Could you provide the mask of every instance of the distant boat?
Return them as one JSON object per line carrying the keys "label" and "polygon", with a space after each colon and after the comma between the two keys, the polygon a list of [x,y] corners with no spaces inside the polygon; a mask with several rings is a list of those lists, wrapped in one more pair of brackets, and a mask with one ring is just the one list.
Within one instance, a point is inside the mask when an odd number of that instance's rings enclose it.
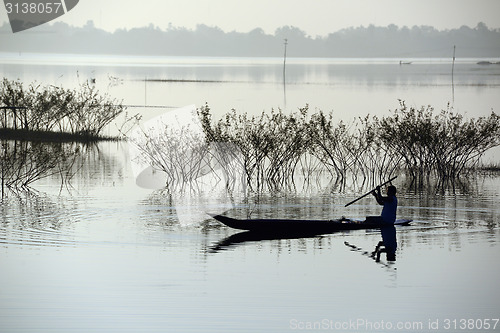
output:
{"label": "distant boat", "polygon": [[402,65],[408,65],[412,63],[413,62],[406,62],[400,61],[399,64]]}
{"label": "distant boat", "polygon": [[489,65],[493,64],[492,62],[488,61],[480,61],[476,63],[479,65]]}

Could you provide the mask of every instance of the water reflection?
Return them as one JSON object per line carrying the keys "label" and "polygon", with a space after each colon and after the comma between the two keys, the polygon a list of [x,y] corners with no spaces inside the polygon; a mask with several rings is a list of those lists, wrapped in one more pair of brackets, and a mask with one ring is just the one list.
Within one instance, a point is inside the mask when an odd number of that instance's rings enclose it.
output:
{"label": "water reflection", "polygon": [[102,217],[102,211],[87,210],[89,198],[84,194],[98,185],[102,192],[109,183],[117,186],[124,177],[122,172],[123,164],[107,150],[115,143],[97,144],[87,144],[71,142],[57,143],[49,143],[7,140],[2,140],[1,145],[0,158],[2,189],[0,212],[0,243],[33,246],[75,246],[73,227],[78,222],[91,222]]}
{"label": "water reflection", "polygon": [[7,190],[12,190],[27,189],[36,181],[54,174],[59,174],[63,177],[69,177],[69,170],[75,159],[80,154],[80,147],[74,144],[58,143],[43,143],[26,141],[10,140],[2,140],[0,143],[1,147],[0,158],[0,172],[2,196],[4,196]]}
{"label": "water reflection", "polygon": [[271,233],[272,234],[247,231],[234,234],[221,240],[209,247],[207,252],[212,253],[216,253],[232,249],[238,246],[250,243],[265,241],[276,241],[296,239],[314,239],[317,247],[321,247],[323,237],[326,237],[322,234],[308,233],[295,233],[291,232]]}
{"label": "water reflection", "polygon": [[58,184],[61,190],[65,187],[70,190],[73,181],[86,181],[93,180],[94,182],[102,177],[108,177],[110,173],[115,174],[121,166],[121,162],[114,158],[110,158],[107,154],[102,152],[98,144],[92,143],[68,142],[44,142],[12,140],[0,140],[0,174],[2,197],[11,192],[35,192],[34,185],[43,179],[51,179]]}
{"label": "water reflection", "polygon": [[346,241],[344,243],[351,251],[356,252],[373,260],[377,263],[380,264],[386,268],[392,270],[396,270],[395,263],[395,257],[393,261],[392,258],[386,257],[386,261],[381,261],[380,256],[381,256],[380,247],[382,246],[381,242],[377,243],[376,247],[375,245],[373,251],[367,251],[357,246]]}
{"label": "water reflection", "polygon": [[25,195],[8,198],[3,198],[1,201],[1,223],[2,227],[7,227],[18,230],[32,229],[45,230],[57,230],[61,228],[62,222],[59,217],[58,207],[49,198],[32,193],[27,192]]}
{"label": "water reflection", "polygon": [[388,261],[396,261],[397,240],[396,233],[396,229],[394,225],[390,226],[385,226],[380,229],[382,240],[377,245],[373,253],[374,253],[376,257],[376,261],[379,262],[380,260],[381,253],[385,253]]}
{"label": "water reflection", "polygon": [[153,192],[146,198],[140,202],[140,205],[145,206],[145,208],[141,214],[140,217],[141,222],[148,228],[159,228],[165,231],[173,231],[179,224],[179,220],[177,217],[176,202],[173,195],[166,190],[159,190]]}
{"label": "water reflection", "polygon": [[0,243],[8,245],[39,246],[53,246],[57,247],[66,246],[76,246],[74,235],[68,232],[72,224],[81,220],[85,217],[78,214],[78,205],[76,202],[67,200],[58,200],[45,195],[27,191],[15,196],[5,197],[1,199],[0,213]]}

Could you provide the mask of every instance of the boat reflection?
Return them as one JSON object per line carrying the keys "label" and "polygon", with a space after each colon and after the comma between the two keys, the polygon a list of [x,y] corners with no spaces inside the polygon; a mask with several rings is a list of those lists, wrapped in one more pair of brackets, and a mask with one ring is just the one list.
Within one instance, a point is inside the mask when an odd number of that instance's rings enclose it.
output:
{"label": "boat reflection", "polygon": [[208,253],[216,253],[232,249],[240,245],[247,243],[274,240],[296,239],[315,238],[321,238],[327,234],[323,233],[288,232],[270,233],[266,233],[251,231],[244,231],[232,235],[223,239],[216,243],[208,249]]}

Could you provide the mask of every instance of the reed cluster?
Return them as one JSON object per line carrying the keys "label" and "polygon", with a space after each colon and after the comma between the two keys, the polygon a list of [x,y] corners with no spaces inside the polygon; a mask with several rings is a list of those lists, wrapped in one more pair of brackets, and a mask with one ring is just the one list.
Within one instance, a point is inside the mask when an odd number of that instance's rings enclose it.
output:
{"label": "reed cluster", "polygon": [[53,86],[47,86],[43,87],[32,82],[27,88],[19,81],[12,81],[5,78],[0,83],[0,106],[3,112],[0,116],[0,129],[18,130],[43,133],[54,132],[69,133],[86,137],[98,137],[104,128],[125,109],[122,104],[106,95],[102,95],[95,87],[87,82],[83,84],[76,90]]}

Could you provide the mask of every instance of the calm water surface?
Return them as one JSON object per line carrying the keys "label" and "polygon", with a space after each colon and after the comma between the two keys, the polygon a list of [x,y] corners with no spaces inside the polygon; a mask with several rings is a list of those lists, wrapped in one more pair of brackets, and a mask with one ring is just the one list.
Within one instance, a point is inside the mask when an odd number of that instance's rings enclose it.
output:
{"label": "calm water surface", "polygon": [[[497,318],[500,301],[497,285],[500,272],[498,261],[500,233],[500,178],[481,177],[471,180],[470,194],[451,193],[431,194],[404,190],[404,179],[398,184],[401,189],[399,216],[414,219],[411,226],[397,228],[398,249],[396,262],[376,262],[365,252],[371,252],[381,238],[377,231],[357,231],[298,239],[231,241],[230,236],[239,233],[204,217],[219,193],[202,193],[170,196],[141,189],[135,185],[122,143],[100,144],[99,162],[91,163],[74,179],[73,188],[60,190],[56,179],[41,181],[32,195],[11,195],[3,200],[0,233],[0,332],[148,332],[293,331],[316,322],[355,322],[376,325],[382,322],[422,324],[425,332],[429,321],[439,320],[442,330],[445,319],[480,319]],[[342,206],[358,194],[350,190],[331,193],[331,187],[326,184],[313,192],[262,194],[252,216],[266,216],[328,218],[344,215],[356,217],[377,214],[379,209],[370,198],[348,208]],[[203,216],[197,221],[183,221],[178,213],[186,209]],[[227,213],[240,217],[245,206]],[[346,241],[357,249],[346,246]]]}
{"label": "calm water surface", "polygon": [[[397,227],[398,247],[397,262],[375,262],[369,255],[381,238],[378,231],[354,231],[301,239],[249,240],[234,235],[239,232],[219,225],[204,213],[230,203],[226,194],[208,190],[173,195],[137,188],[131,171],[127,143],[100,143],[67,187],[56,177],[39,181],[31,194],[11,194],[2,200],[0,221],[0,332],[173,332],[412,331],[477,331],[477,326],[461,329],[461,319],[473,319],[476,326],[500,317],[499,265],[500,229],[500,178],[496,176],[478,176],[467,180],[467,189],[412,191],[403,175],[398,176],[399,216],[415,220],[411,226]],[[220,108],[267,109],[285,102],[279,64],[263,62],[225,65],[212,60],[209,65],[182,63],[175,66],[51,66],[8,64],[0,65],[5,77],[46,82],[73,86],[77,68],[81,77],[94,75],[114,98],[125,98],[126,104],[144,103],[145,90],[148,105],[180,105],[209,102]],[[383,112],[398,106],[393,103],[405,90],[418,104],[445,104],[452,92],[445,64],[417,64],[406,67],[382,62],[372,74],[366,74],[367,64],[314,64],[300,68],[291,66],[286,93],[286,107],[292,109],[308,102],[326,110],[340,108],[349,113],[355,101]],[[311,188],[281,193],[264,193],[246,205],[237,196],[234,201],[238,208],[227,212],[233,216],[243,216],[251,209],[256,216],[320,218],[355,217],[378,214],[380,209],[369,197],[345,209],[345,204],[364,191],[358,186],[348,186],[344,190],[320,180]],[[485,69],[468,62],[459,69],[466,72],[455,88],[455,105],[462,110],[474,105],[475,116],[488,113],[491,108],[498,110],[498,74],[484,74]],[[232,82],[143,82],[145,77]],[[109,86],[107,73],[124,78],[124,82]],[[149,108],[140,112],[151,114],[161,111]]]}

